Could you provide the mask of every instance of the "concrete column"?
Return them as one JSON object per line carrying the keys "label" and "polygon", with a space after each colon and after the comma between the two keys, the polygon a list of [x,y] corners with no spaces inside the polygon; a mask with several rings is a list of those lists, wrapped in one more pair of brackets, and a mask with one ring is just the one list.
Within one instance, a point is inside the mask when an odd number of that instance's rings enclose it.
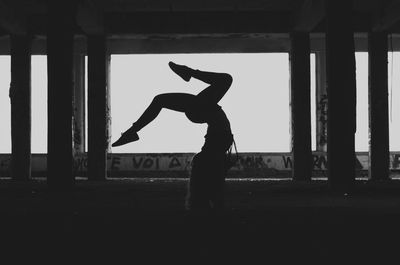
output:
{"label": "concrete column", "polygon": [[73,23],[74,5],[70,2],[49,1],[47,47],[48,73],[48,147],[47,164],[48,172],[47,181],[49,185],[55,188],[69,188],[73,186],[74,180],[72,172],[73,166],[72,127],[73,103]]}
{"label": "concrete column", "polygon": [[74,154],[81,154],[85,152],[85,56],[82,54],[74,54],[74,96],[73,94],[74,101],[73,125],[74,130],[73,138]]}
{"label": "concrete column", "polygon": [[111,136],[112,138],[111,129],[111,125],[112,121],[111,116],[111,92],[110,87],[111,89],[110,82],[110,71],[111,55],[107,50],[106,61],[106,72],[107,76],[106,77],[107,81],[106,94],[107,98],[106,107],[106,132],[107,140],[106,144],[107,152],[110,153],[112,152],[111,147]]}
{"label": "concrete column", "polygon": [[388,37],[387,33],[381,32],[372,32],[368,34],[369,47],[369,109],[370,143],[369,162],[370,160],[369,175],[372,180],[384,180],[389,179],[389,132],[388,109]]}
{"label": "concrete column", "polygon": [[293,164],[292,175],[294,180],[311,180],[312,168],[311,137],[311,122],[310,89],[310,42],[308,33],[300,33],[296,32],[291,34],[290,70],[291,76],[291,113],[292,135],[292,148]]}
{"label": "concrete column", "polygon": [[327,152],[327,117],[328,105],[327,94],[326,71],[326,55],[325,51],[320,51],[315,53],[316,65],[316,127],[316,150],[322,152]]}
{"label": "concrete column", "polygon": [[16,180],[28,180],[31,176],[31,38],[26,36],[11,36],[11,83],[10,88],[11,112],[11,143],[12,147],[11,162],[11,177]]}
{"label": "concrete column", "polygon": [[107,86],[108,66],[109,60],[106,51],[106,45],[105,36],[89,36],[88,39],[88,176],[89,180],[102,180],[106,179],[106,167],[108,143],[107,123],[108,115],[108,99]]}
{"label": "concrete column", "polygon": [[332,189],[342,192],[346,192],[352,189],[355,181],[355,144],[356,118],[356,89],[355,64],[354,33],[352,27],[352,1],[344,0],[330,0],[326,2],[326,29],[327,81],[328,85],[327,89],[328,101],[328,141],[327,145],[328,161],[328,179]]}

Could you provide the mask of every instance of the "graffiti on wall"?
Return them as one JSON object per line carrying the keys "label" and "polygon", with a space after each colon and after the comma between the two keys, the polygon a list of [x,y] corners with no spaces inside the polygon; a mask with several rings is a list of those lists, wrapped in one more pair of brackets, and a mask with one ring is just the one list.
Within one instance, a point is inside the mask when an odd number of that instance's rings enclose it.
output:
{"label": "graffiti on wall", "polygon": [[391,156],[392,160],[391,158],[391,168],[394,169],[400,169],[400,154],[395,154]]}
{"label": "graffiti on wall", "polygon": [[[261,169],[261,168],[266,169],[266,168],[276,170],[276,171],[283,170],[291,170],[293,166],[293,163],[291,155],[285,155],[240,155],[240,158],[236,167],[233,167],[238,170]],[[327,159],[325,155],[313,154],[313,168],[316,170],[323,170],[327,169]]]}
{"label": "graffiti on wall", "polygon": [[9,167],[10,167],[11,157],[9,156],[3,156],[2,158],[1,156],[0,163],[0,170],[1,172],[8,171]]}
{"label": "graffiti on wall", "polygon": [[[327,169],[327,159],[325,155],[314,155],[316,154],[312,155],[313,167],[314,170],[323,170]],[[283,155],[282,157],[284,168],[288,170],[292,169],[293,165],[292,158],[291,156],[285,156]]]}
{"label": "graffiti on wall", "polygon": [[327,118],[328,112],[328,98],[326,94],[322,95],[318,103],[317,108],[317,113],[318,117],[317,117],[320,128],[317,141],[320,146],[323,146],[327,144],[327,126],[328,116]]}
{"label": "graffiti on wall", "polygon": [[78,125],[77,120],[76,120],[73,115],[73,132],[74,130],[73,139],[73,143],[75,148],[79,149],[78,147],[82,145],[82,140],[81,142],[82,137],[82,133],[80,127]]}
{"label": "graffiti on wall", "polygon": [[[189,172],[191,168],[191,161],[194,154],[188,153],[177,153],[175,154],[109,154],[107,158],[107,169],[110,174],[116,176],[123,172],[135,172],[135,174],[143,173],[144,175],[159,172],[165,175],[167,173],[175,174],[177,172]],[[229,171],[239,175],[237,176],[270,177],[290,173],[293,166],[293,160],[290,153],[240,153],[238,163]],[[47,167],[47,158],[45,154],[32,154],[32,172],[45,172]],[[326,153],[320,152],[313,152],[313,167],[314,171],[325,171],[327,168],[327,158]],[[75,156],[74,167],[74,172],[78,175],[87,171],[88,163],[86,154]],[[367,172],[369,165],[369,156],[367,152],[362,153],[358,153],[355,159],[356,170]],[[0,154],[0,172],[1,176],[8,176],[11,156],[8,154]],[[390,153],[390,170],[400,170],[400,153]]]}
{"label": "graffiti on wall", "polygon": [[[135,155],[129,154],[121,154],[117,155],[107,155],[107,167],[109,171],[116,171],[123,170],[127,171],[131,170],[133,171],[152,170],[150,171],[165,170],[169,171],[178,170],[185,171],[189,169],[192,156],[187,155],[161,154],[139,154]],[[88,161],[87,156],[80,156],[75,158],[74,169],[75,172],[86,171],[88,166]]]}

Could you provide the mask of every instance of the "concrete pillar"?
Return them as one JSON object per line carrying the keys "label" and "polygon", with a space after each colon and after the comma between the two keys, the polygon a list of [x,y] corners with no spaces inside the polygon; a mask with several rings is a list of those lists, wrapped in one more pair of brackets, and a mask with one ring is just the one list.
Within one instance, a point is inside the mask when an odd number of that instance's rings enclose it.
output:
{"label": "concrete pillar", "polygon": [[74,54],[74,92],[73,96],[74,100],[73,125],[73,138],[74,154],[81,154],[85,152],[85,56],[82,54]]}
{"label": "concrete pillar", "polygon": [[31,176],[31,38],[26,36],[11,36],[11,83],[10,88],[11,112],[11,144],[12,148],[11,161],[11,177],[16,180],[28,180]]}
{"label": "concrete pillar", "polygon": [[106,45],[105,36],[99,35],[101,36],[89,36],[88,39],[88,176],[89,180],[102,180],[106,179],[106,170],[107,152],[109,144],[108,139],[108,121],[108,98],[107,87],[108,65],[109,61],[106,49]]}
{"label": "concrete pillar", "polygon": [[69,188],[73,186],[74,182],[74,178],[72,172],[73,166],[72,127],[73,103],[73,24],[73,14],[75,13],[73,2],[65,1],[50,1],[48,9],[48,24],[47,47],[48,73],[48,145],[47,166],[48,172],[47,181],[50,186],[56,188]]}
{"label": "concrete pillar", "polygon": [[294,180],[311,180],[312,170],[311,136],[311,122],[310,89],[310,45],[309,34],[296,32],[291,34],[290,70],[291,76],[291,113],[292,135],[292,148],[293,164],[292,175]]}
{"label": "concrete pillar", "polygon": [[107,97],[106,108],[106,136],[107,140],[106,144],[107,152],[110,153],[112,152],[111,147],[111,136],[112,138],[111,129],[111,125],[112,121],[111,116],[111,92],[110,87],[111,89],[110,82],[110,71],[111,55],[107,50],[106,61],[106,65],[107,73],[106,71],[107,77],[106,75],[107,82],[106,93]]}
{"label": "concrete pillar", "polygon": [[354,33],[352,27],[352,9],[353,5],[352,1],[344,0],[327,0],[326,19],[326,39],[327,81],[328,85],[327,89],[328,101],[328,141],[327,145],[328,161],[328,179],[332,189],[342,192],[346,192],[352,189],[355,181],[355,142],[356,120],[356,89],[355,64]]}
{"label": "concrete pillar", "polygon": [[370,143],[369,162],[370,160],[369,175],[372,180],[384,180],[389,179],[389,132],[388,109],[388,35],[384,32],[372,32],[368,34],[369,47],[369,111]]}
{"label": "concrete pillar", "polygon": [[326,55],[325,51],[319,51],[315,53],[316,67],[316,129],[316,150],[322,152],[327,152],[327,117],[328,105],[327,94],[326,71]]}

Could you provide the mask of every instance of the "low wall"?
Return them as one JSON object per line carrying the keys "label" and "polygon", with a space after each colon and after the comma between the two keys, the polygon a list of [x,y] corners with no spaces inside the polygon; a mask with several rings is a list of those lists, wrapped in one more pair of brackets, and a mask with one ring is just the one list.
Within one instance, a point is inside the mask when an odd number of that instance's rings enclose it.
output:
{"label": "low wall", "polygon": [[[195,153],[174,153],[140,154],[120,154],[114,153],[108,155],[107,159],[108,177],[112,178],[125,177],[187,177],[190,171],[192,158]],[[261,177],[265,178],[288,177],[291,175],[292,164],[292,158],[290,153],[240,153],[238,164],[229,171],[229,177]],[[47,154],[32,154],[32,173],[33,177],[46,177],[47,158]],[[326,153],[318,152],[313,152],[313,177],[326,176],[327,162]],[[356,168],[358,176],[366,176],[368,172],[368,166],[369,160],[367,152],[361,152],[356,154]],[[73,169],[75,176],[85,177],[87,170],[87,154],[76,155]],[[9,177],[10,154],[0,154],[0,177]],[[400,170],[400,152],[390,153],[390,169],[393,171]]]}

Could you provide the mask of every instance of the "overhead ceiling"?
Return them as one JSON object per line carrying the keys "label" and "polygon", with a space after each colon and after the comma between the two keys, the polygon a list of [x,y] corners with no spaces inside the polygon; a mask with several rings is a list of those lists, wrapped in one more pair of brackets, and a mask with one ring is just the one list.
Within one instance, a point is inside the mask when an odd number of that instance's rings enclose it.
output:
{"label": "overhead ceiling", "polygon": [[[91,14],[101,14],[103,24],[106,34],[165,33],[202,33],[210,31],[231,33],[252,32],[287,32],[293,30],[297,23],[296,19],[305,7],[309,7],[314,16],[323,10],[313,8],[320,5],[325,0],[79,0],[78,5],[80,10],[83,6],[86,11],[90,10]],[[46,34],[47,3],[54,0],[0,0],[0,27],[7,33],[14,28],[9,26],[17,23],[21,20],[26,21],[26,29],[33,34]],[[400,19],[400,0],[353,0],[354,26],[355,31],[364,32],[369,31],[371,26],[371,20],[375,21],[398,11]],[[388,30],[394,32],[400,32],[399,18],[393,19]],[[324,30],[323,19],[311,30],[315,32]],[[87,20],[83,24],[91,23],[92,16],[82,15]],[[77,34],[81,29],[84,34],[85,29],[77,27]],[[73,0],[58,0],[59,1],[70,2]],[[230,28],[228,24],[234,24]]]}
{"label": "overhead ceiling", "polygon": [[[346,5],[352,0],[76,0],[76,12],[73,16],[75,36],[80,44],[83,36],[94,34],[103,34],[107,36],[109,49],[115,53],[158,53],[181,52],[284,52],[290,48],[289,33],[293,31],[301,31],[310,32],[311,46],[313,50],[324,49],[324,40],[326,1],[342,1]],[[35,36],[34,51],[38,53],[45,53],[45,38],[48,28],[49,3],[60,5],[73,2],[75,0],[0,0],[0,35],[4,36],[0,41],[0,54],[7,54],[9,50],[8,35],[13,34],[31,34]],[[400,0],[353,0],[353,20],[351,25],[356,33],[356,50],[366,50],[367,44],[366,33],[372,30],[385,30],[392,34],[391,42],[396,50],[400,50]],[[83,51],[85,44],[79,45]]]}
{"label": "overhead ceiling", "polygon": [[[80,4],[86,2],[101,9],[105,12],[126,12],[149,11],[238,11],[280,11],[285,12],[298,10],[307,0],[77,0]],[[21,12],[28,14],[37,13],[46,13],[47,1],[57,1],[55,0],[0,0],[6,5],[16,9]],[[382,6],[389,5],[393,2],[397,2],[397,0],[353,0],[354,10],[358,12],[372,12]],[[319,2],[325,0],[314,0],[313,2]],[[56,0],[71,2],[72,0]]]}
{"label": "overhead ceiling", "polygon": [[[80,0],[77,2],[89,2],[92,4],[102,8],[105,12],[122,12],[145,11],[223,11],[247,10],[266,11],[293,11],[301,7],[306,0]],[[353,0],[353,4],[355,11],[367,12],[371,12],[379,6],[387,5],[396,1],[390,0]],[[46,0],[7,0],[6,2],[14,3],[19,2],[30,8],[37,8],[39,9],[46,5]],[[314,0],[313,2],[320,2],[324,0]]]}

